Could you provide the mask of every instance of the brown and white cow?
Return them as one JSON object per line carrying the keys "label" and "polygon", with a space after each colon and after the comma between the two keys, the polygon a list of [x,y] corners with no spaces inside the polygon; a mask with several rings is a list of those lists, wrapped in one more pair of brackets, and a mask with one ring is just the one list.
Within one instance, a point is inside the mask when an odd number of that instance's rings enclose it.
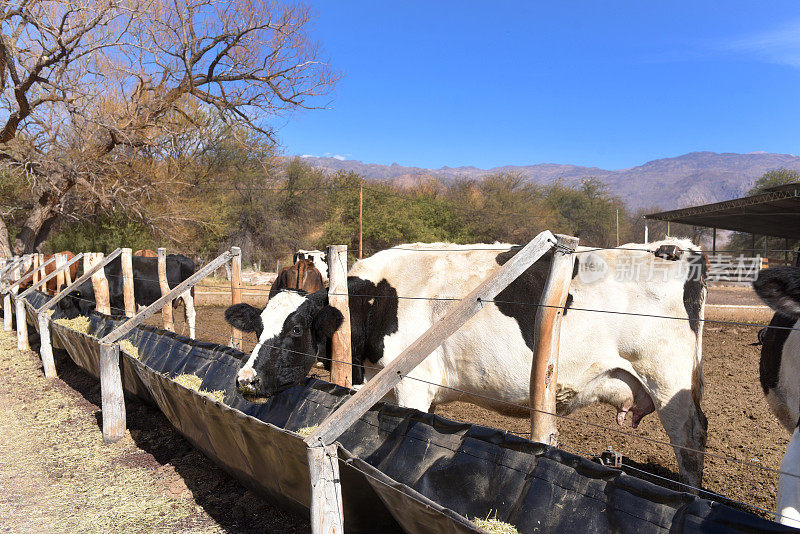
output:
{"label": "brown and white cow", "polygon": [[[34,268],[32,267],[22,275],[19,287],[21,291],[33,285],[33,276]],[[57,283],[58,277],[54,277],[45,284],[46,293],[53,295],[58,291]],[[43,268],[44,273],[40,272],[40,279],[45,277],[54,272],[56,268],[56,262],[52,262]],[[69,268],[70,277],[73,281],[77,278],[80,271],[79,262],[75,262]],[[65,259],[65,262],[70,260],[76,256],[71,251],[63,251],[58,253]],[[55,255],[43,255],[43,265],[52,259]]]}

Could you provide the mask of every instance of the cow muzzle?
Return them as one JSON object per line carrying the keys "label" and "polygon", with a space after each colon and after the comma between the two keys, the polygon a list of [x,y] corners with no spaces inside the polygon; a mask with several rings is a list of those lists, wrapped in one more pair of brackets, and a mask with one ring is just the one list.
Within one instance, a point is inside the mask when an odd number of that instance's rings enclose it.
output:
{"label": "cow muzzle", "polygon": [[252,394],[256,394],[260,380],[258,378],[254,369],[250,368],[244,368],[239,371],[236,381],[237,383],[237,388],[241,393]]}

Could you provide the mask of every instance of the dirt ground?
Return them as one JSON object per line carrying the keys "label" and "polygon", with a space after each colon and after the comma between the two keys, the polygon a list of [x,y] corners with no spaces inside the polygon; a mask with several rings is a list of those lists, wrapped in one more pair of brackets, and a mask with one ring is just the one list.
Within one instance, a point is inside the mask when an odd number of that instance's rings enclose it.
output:
{"label": "dirt ground", "polygon": [[[202,532],[307,532],[307,519],[276,510],[234,481],[185,441],[156,409],[133,400],[127,400],[130,437],[114,447],[102,447],[99,429],[99,383],[79,370],[63,354],[57,361],[59,379],[46,383],[36,353],[16,353],[6,342],[0,345],[0,369],[5,379],[0,385],[0,531],[95,531],[99,525],[122,533],[158,530]],[[709,420],[708,452],[753,463],[746,466],[712,457],[706,458],[704,489],[765,509],[773,508],[778,476],[757,466],[777,469],[790,436],[777,423],[768,408],[758,382],[759,347],[753,345],[759,327],[713,321],[766,324],[771,316],[767,309],[708,306],[704,334],[704,368],[706,387],[703,408]],[[661,477],[677,479],[676,461],[671,448],[641,438],[669,441],[654,413],[647,417],[637,429],[617,427],[613,408],[599,405],[570,415],[576,420],[559,420],[560,438],[564,448],[591,457],[610,446],[625,455],[627,463]],[[230,299],[224,285],[198,290],[198,338],[227,344],[230,333],[222,315]],[[530,430],[528,419],[503,416],[462,402],[437,408],[438,415],[524,433]],[[749,290],[714,288],[708,302],[725,306],[758,304]],[[245,292],[245,301],[257,305],[265,303],[264,286]],[[176,330],[184,330],[182,308],[175,311]],[[245,341],[243,351],[250,352],[255,341],[251,334]],[[606,429],[587,426],[586,422],[604,425]],[[157,325],[161,320],[158,315],[150,320]]]}
{"label": "dirt ground", "polygon": [[243,487],[190,445],[157,409],[132,398],[126,399],[128,433],[124,439],[110,447],[102,444],[99,382],[82,371],[63,353],[58,352],[56,361],[59,377],[51,381],[44,379],[38,353],[17,351],[14,337],[0,330],[0,448],[0,532],[18,533],[175,532],[297,533],[309,531],[308,520],[273,507]]}

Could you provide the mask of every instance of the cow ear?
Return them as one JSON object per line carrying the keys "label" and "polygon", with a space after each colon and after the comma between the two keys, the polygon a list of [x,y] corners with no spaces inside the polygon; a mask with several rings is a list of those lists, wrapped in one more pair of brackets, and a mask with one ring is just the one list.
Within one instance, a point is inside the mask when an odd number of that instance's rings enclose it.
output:
{"label": "cow ear", "polygon": [[230,325],[244,332],[260,332],[264,329],[261,317],[261,311],[257,308],[245,303],[240,303],[228,307],[225,312],[225,319]]}
{"label": "cow ear", "polygon": [[313,326],[315,331],[319,336],[328,338],[332,336],[335,331],[340,327],[343,321],[343,315],[339,310],[326,304],[315,317]]}

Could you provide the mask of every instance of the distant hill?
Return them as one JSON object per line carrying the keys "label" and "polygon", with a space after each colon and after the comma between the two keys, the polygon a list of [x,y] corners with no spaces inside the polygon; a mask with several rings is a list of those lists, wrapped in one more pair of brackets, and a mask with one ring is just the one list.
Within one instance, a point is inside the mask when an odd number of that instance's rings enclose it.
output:
{"label": "distant hill", "polygon": [[759,152],[746,154],[703,152],[694,152],[677,157],[660,159],[627,169],[614,170],[559,164],[540,164],[525,166],[507,166],[484,169],[473,167],[445,167],[434,169],[401,166],[397,164],[387,165],[368,164],[359,161],[320,157],[304,157],[303,161],[315,167],[330,171],[355,171],[370,180],[388,181],[400,187],[409,187],[436,180],[445,182],[466,178],[479,179],[490,174],[509,171],[519,172],[536,184],[547,184],[559,179],[570,184],[580,183],[583,178],[593,176],[607,184],[611,192],[623,199],[631,209],[655,207],[671,209],[726,200],[742,196],[765,171],[783,167],[800,171],[800,156]]}

